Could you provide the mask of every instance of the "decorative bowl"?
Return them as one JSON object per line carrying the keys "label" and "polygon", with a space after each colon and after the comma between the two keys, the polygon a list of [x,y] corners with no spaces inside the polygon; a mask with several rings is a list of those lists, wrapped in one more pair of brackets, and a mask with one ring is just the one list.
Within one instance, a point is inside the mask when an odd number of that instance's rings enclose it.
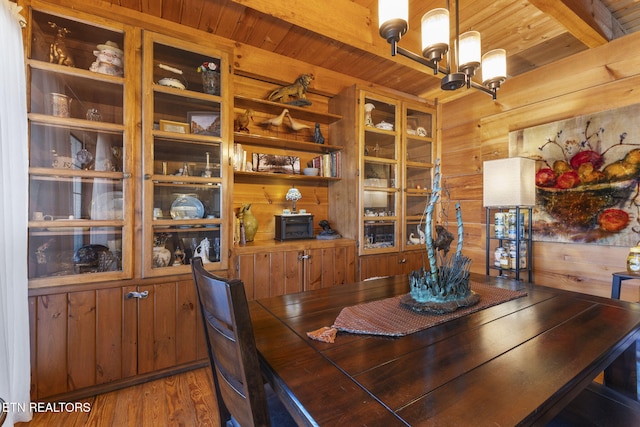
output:
{"label": "decorative bowl", "polygon": [[629,198],[637,183],[634,179],[617,182],[583,185],[574,188],[566,189],[538,187],[536,189],[538,202],[543,206],[548,214],[557,220],[569,226],[588,227],[592,225],[601,211],[622,204]]}
{"label": "decorative bowl", "polygon": [[303,170],[303,174],[306,176],[317,176],[319,172],[319,168],[304,168]]}

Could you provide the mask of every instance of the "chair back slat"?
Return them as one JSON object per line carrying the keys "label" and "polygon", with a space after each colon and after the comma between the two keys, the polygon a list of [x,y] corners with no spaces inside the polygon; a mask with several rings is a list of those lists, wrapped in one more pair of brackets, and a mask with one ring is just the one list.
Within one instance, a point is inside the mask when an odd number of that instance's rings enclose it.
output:
{"label": "chair back slat", "polygon": [[243,283],[239,280],[218,277],[208,272],[204,267],[200,258],[196,257],[192,261],[192,270],[205,330],[206,339],[221,419],[225,424],[232,416],[241,427],[270,426],[269,415],[263,380],[259,365],[253,330]]}

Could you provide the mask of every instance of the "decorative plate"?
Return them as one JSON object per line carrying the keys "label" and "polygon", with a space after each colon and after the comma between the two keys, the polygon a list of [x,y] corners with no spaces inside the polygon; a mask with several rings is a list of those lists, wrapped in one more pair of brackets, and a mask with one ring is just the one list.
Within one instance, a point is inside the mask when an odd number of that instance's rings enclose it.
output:
{"label": "decorative plate", "polygon": [[174,78],[163,78],[158,81],[159,85],[183,90],[185,89],[185,85],[179,80]]}
{"label": "decorative plate", "polygon": [[170,212],[173,219],[198,219],[204,217],[204,206],[200,200],[193,194],[178,194],[178,196],[172,204]]}

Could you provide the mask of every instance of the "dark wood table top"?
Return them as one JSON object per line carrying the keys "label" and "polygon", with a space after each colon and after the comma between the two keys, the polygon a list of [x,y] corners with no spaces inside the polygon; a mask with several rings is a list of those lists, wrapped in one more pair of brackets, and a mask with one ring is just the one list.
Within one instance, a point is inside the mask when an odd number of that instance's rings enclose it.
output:
{"label": "dark wood table top", "polygon": [[404,294],[410,289],[405,275],[253,301],[250,306],[256,341],[265,373],[292,412],[305,424],[325,426],[468,425],[481,426],[542,425],[554,416],[627,348],[640,335],[640,305],[497,278],[474,276],[474,280],[527,291],[527,296],[499,304],[406,336],[396,338],[340,333],[333,344],[310,340],[305,333],[326,326],[331,326],[343,307]]}

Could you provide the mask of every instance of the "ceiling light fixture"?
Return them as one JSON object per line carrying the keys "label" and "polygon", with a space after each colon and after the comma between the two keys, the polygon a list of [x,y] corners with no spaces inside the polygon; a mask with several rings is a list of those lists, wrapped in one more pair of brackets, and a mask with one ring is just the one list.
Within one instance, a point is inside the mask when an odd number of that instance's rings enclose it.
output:
{"label": "ceiling light fixture", "polygon": [[[452,73],[449,59],[447,67],[443,67],[438,64],[449,51],[450,36],[449,23],[449,1],[446,8],[437,8],[426,13],[421,19],[422,47],[422,56],[398,46],[400,39],[408,31],[408,0],[378,0],[379,34],[391,44],[391,56],[399,54],[424,65],[432,69],[435,76],[439,73],[446,75],[442,78],[441,85],[442,90],[456,90],[463,87],[478,89],[490,95],[495,100],[500,86],[506,79],[506,51],[502,49],[494,49],[481,56],[481,42],[480,33],[476,31],[469,31],[459,35],[459,0],[455,0],[455,43],[457,47],[455,60],[457,71]],[[482,68],[482,84],[477,83],[471,79],[480,67]]]}

